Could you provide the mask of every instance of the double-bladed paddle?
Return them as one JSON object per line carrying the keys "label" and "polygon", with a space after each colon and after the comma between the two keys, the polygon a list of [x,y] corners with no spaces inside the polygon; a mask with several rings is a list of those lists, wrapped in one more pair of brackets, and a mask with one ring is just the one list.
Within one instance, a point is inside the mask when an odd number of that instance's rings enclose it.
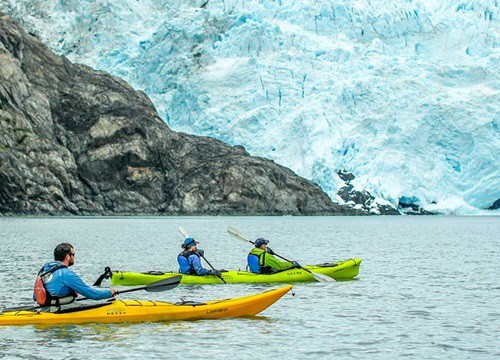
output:
{"label": "double-bladed paddle", "polygon": [[[252,244],[255,245],[255,243],[247,238],[243,235],[236,229],[232,227],[228,227],[227,230],[228,232],[232,237],[241,241],[247,242]],[[336,281],[332,278],[328,276],[321,274],[312,272],[306,268],[302,267],[300,268],[311,274],[314,278],[316,280],[319,282],[333,282]],[[288,262],[293,262],[277,254],[273,251],[274,255]]]}
{"label": "double-bladed paddle", "polygon": [[[179,226],[178,229],[180,233],[183,238],[183,240],[190,237],[186,229],[181,226]],[[203,253],[198,253],[199,256],[204,259],[205,262],[210,266],[212,270],[216,270],[215,269],[211,264],[205,257]],[[224,284],[228,284],[227,283],[223,278],[221,275],[216,275]]]}
{"label": "double-bladed paddle", "polygon": [[[178,286],[182,278],[181,274],[170,278],[151,283],[145,286],[116,291],[115,296],[120,294],[142,290],[149,292],[159,292],[169,290],[174,288]],[[30,311],[42,308],[42,306],[30,307],[23,306],[25,307],[19,307],[7,308],[2,310],[3,313],[11,311],[20,311],[24,310],[26,311]],[[75,299],[75,301],[80,301],[87,300],[89,299],[84,297]]]}

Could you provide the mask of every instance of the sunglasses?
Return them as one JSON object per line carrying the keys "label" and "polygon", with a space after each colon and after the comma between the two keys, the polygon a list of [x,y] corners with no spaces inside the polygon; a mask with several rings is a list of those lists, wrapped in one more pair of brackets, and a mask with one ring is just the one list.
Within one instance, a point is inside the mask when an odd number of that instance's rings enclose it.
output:
{"label": "sunglasses", "polygon": [[75,253],[69,253],[68,255],[71,257],[75,257]]}

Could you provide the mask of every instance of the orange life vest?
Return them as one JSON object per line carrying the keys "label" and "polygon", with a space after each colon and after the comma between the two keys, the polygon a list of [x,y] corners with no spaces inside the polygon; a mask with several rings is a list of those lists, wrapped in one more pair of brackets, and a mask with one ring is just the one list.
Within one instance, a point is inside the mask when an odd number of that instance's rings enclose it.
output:
{"label": "orange life vest", "polygon": [[35,298],[38,304],[42,306],[48,306],[53,305],[57,306],[69,303],[73,301],[77,295],[76,293],[67,296],[61,297],[56,297],[51,295],[47,290],[45,286],[44,278],[49,274],[53,273],[57,270],[62,268],[66,268],[67,266],[63,264],[60,264],[45,272],[43,272],[43,267],[39,272],[36,278],[34,286],[34,292]]}

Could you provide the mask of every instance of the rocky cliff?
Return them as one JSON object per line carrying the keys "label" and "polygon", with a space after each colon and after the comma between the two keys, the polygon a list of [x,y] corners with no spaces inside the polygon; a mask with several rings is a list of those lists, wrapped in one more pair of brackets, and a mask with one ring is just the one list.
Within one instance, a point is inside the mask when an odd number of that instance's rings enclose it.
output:
{"label": "rocky cliff", "polygon": [[108,74],[77,64],[53,53],[35,37],[25,32],[8,17],[0,14],[0,213],[7,214],[99,215],[108,214],[365,214],[365,210],[357,210],[345,205],[334,204],[318,185],[299,177],[290,170],[263,158],[252,157],[241,147],[232,147],[211,138],[193,136],[172,131],[159,117],[151,102],[143,92],[136,91],[123,81]]}

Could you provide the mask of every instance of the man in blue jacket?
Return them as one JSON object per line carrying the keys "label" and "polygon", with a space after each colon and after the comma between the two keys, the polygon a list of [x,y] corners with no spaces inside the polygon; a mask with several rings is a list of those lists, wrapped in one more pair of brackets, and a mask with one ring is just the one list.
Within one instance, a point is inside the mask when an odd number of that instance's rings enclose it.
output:
{"label": "man in blue jacket", "polygon": [[[40,271],[41,279],[47,295],[49,303],[46,305],[62,305],[72,302],[76,296],[81,295],[90,299],[97,300],[111,298],[116,294],[116,290],[106,290],[93,288],[85,284],[79,276],[69,269],[75,262],[75,251],[72,245],[68,243],[61,243],[54,249],[54,262],[47,262]],[[34,300],[36,300],[37,291],[35,286]]]}
{"label": "man in blue jacket", "polygon": [[197,248],[197,242],[192,238],[186,238],[182,246],[182,248],[185,250],[180,253],[178,257],[178,261],[180,268],[179,272],[183,274],[192,275],[215,275],[219,277],[221,276],[221,270],[212,270],[206,269],[202,267],[200,258],[203,257],[204,252],[200,249],[199,251]]}

